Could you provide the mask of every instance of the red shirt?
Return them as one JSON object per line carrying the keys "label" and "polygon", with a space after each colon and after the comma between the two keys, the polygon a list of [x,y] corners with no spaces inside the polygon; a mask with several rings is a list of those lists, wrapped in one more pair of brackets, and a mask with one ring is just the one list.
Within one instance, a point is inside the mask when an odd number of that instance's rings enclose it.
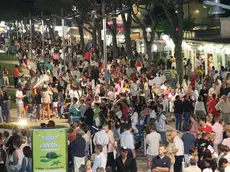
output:
{"label": "red shirt", "polygon": [[203,132],[207,133],[211,133],[212,132],[212,128],[208,125],[207,126],[207,123],[205,127],[201,127],[200,130]]}
{"label": "red shirt", "polygon": [[214,115],[212,116],[219,116],[220,114],[216,109],[215,107],[218,102],[218,99],[211,99],[208,104],[208,112],[212,114]]}
{"label": "red shirt", "polygon": [[90,61],[90,54],[91,53],[87,52],[85,54],[85,59],[88,61]]}
{"label": "red shirt", "polygon": [[16,68],[14,68],[13,75],[13,77],[17,78],[18,76],[19,78],[19,70]]}

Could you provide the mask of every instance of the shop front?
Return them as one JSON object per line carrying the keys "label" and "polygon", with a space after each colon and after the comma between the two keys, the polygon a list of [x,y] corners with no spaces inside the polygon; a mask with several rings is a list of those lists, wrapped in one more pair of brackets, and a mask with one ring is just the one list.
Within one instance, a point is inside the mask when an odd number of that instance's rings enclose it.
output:
{"label": "shop front", "polygon": [[190,59],[191,62],[193,67],[193,71],[195,71],[198,67],[202,67],[202,68],[205,72],[205,74],[208,74],[208,71],[212,69],[212,66],[214,66],[216,70],[220,70],[222,65],[226,68],[230,68],[230,48],[229,44],[221,44],[209,42],[195,41],[186,40],[184,41],[183,42],[183,51],[185,59]]}

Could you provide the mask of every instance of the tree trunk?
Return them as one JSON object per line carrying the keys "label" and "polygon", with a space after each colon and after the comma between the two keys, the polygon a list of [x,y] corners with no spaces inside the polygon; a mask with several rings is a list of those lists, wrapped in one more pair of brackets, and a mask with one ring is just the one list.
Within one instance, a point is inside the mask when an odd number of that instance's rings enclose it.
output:
{"label": "tree trunk", "polygon": [[99,25],[98,29],[97,27],[98,33],[98,37],[99,51],[99,56],[102,56],[103,52],[103,40],[101,38],[101,25]]}
{"label": "tree trunk", "polygon": [[113,18],[113,27],[112,25],[113,29],[112,34],[113,50],[113,59],[117,59],[118,57],[118,53],[117,40],[117,36],[116,38],[117,34],[116,36],[117,30],[117,22],[116,18]]}
{"label": "tree trunk", "polygon": [[96,26],[94,25],[92,39],[92,47],[95,49],[97,49],[97,37],[96,32],[97,34],[96,30]]}
{"label": "tree trunk", "polygon": [[182,43],[181,41],[177,41],[179,42],[175,43],[175,50],[176,66],[179,78],[179,83],[182,84],[183,78],[183,71],[184,67],[183,64],[182,49]]}
{"label": "tree trunk", "polygon": [[81,24],[78,24],[79,33],[80,37],[80,41],[81,49],[84,50],[85,48],[84,34],[84,32],[83,28]]}
{"label": "tree trunk", "polygon": [[145,40],[146,47],[148,58],[148,65],[150,66],[152,62],[153,58],[153,54],[151,48],[152,50],[152,43],[149,41],[146,42]]}

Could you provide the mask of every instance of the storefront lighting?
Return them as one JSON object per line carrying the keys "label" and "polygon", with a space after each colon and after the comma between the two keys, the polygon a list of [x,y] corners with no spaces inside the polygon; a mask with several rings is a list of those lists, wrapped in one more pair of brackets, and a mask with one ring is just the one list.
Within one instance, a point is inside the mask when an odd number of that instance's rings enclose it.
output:
{"label": "storefront lighting", "polygon": [[201,45],[202,46],[199,46],[198,50],[201,51],[205,50],[203,49],[205,48]]}
{"label": "storefront lighting", "polygon": [[22,127],[24,127],[28,125],[28,123],[26,119],[21,119],[18,121],[18,125]]}
{"label": "storefront lighting", "polygon": [[230,48],[227,48],[225,52],[225,53],[229,55],[230,53]]}
{"label": "storefront lighting", "polygon": [[215,52],[218,54],[222,51],[218,48],[214,50],[216,51]]}
{"label": "storefront lighting", "polygon": [[169,39],[169,35],[164,34],[164,35],[161,36],[164,41],[168,40]]}

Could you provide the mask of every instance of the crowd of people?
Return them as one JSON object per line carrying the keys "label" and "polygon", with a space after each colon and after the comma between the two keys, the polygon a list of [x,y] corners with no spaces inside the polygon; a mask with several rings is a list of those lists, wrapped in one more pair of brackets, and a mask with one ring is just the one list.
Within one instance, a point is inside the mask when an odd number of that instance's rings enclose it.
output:
{"label": "crowd of people", "polygon": [[[33,60],[37,65],[37,70],[31,69],[23,58],[27,59],[29,51],[27,46],[19,46],[19,66],[23,65],[29,69],[31,77],[27,80],[23,79],[18,83],[20,73],[16,65],[14,75],[16,92],[15,96],[16,100],[18,119],[27,116],[32,120],[39,121],[54,118],[67,118],[71,126],[68,137],[69,171],[100,171],[137,172],[137,152],[145,151],[146,155],[146,163],[149,171],[158,172],[202,171],[207,172],[223,171],[228,172],[230,167],[230,142],[230,123],[230,112],[229,108],[230,102],[230,73],[223,67],[218,71],[214,67],[209,71],[208,75],[202,76],[193,71],[189,59],[184,63],[186,71],[182,83],[179,82],[174,58],[168,59],[165,64],[154,68],[147,63],[147,58],[140,53],[134,52],[134,57],[130,60],[124,57],[109,60],[107,66],[107,73],[105,73],[105,63],[94,49],[89,49],[84,52],[76,52],[74,46],[67,47],[64,54],[60,45],[46,43],[44,51],[34,46],[32,50]],[[19,129],[15,128],[11,137],[7,140],[6,132],[0,137],[2,166],[6,166],[9,171],[32,171],[31,150],[30,146],[25,144],[25,140],[29,142],[30,136],[23,132],[19,133]],[[6,82],[2,89],[2,108],[6,109],[9,105],[3,105],[10,100],[6,86],[10,84]],[[39,79],[40,85],[35,87],[33,81],[35,77],[45,78],[47,75],[48,81]],[[3,119],[10,122],[10,112],[3,109]],[[40,127],[55,127],[54,121],[51,120],[48,125],[42,123]],[[175,120],[175,129],[170,129],[166,126]]]}

